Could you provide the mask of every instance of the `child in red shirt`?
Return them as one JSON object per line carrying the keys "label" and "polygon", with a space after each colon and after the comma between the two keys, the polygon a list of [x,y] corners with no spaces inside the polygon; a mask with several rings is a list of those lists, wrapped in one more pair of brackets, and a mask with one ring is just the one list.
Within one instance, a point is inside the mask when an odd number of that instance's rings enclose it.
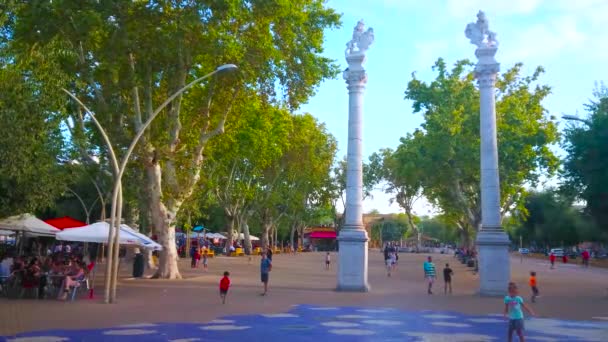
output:
{"label": "child in red shirt", "polygon": [[219,284],[220,292],[220,296],[222,300],[222,304],[225,304],[226,297],[230,286],[230,281],[229,277],[230,273],[226,270],[223,277],[220,281],[220,286]]}

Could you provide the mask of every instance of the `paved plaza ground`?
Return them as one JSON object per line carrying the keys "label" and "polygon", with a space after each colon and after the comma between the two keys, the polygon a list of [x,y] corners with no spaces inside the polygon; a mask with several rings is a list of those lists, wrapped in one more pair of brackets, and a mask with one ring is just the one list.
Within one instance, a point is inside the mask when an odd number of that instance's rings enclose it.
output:
{"label": "paved plaza ground", "polygon": [[[422,270],[423,254],[401,254],[397,271],[390,278],[386,276],[381,252],[371,250],[369,266],[370,293],[349,293],[335,292],[337,255],[332,252],[332,270],[324,270],[324,253],[306,253],[295,255],[275,255],[268,296],[260,296],[259,256],[249,262],[248,257],[217,257],[210,260],[208,272],[190,269],[188,260],[180,261],[185,280],[175,281],[139,279],[128,279],[129,267],[124,267],[116,304],[106,305],[101,303],[101,278],[97,282],[100,290],[93,301],[83,297],[75,302],[0,299],[0,334],[17,341],[67,341],[140,340],[145,341],[266,340],[285,339],[302,341],[331,336],[331,340],[358,341],[503,341],[506,323],[501,316],[503,307],[502,299],[476,296],[478,276],[450,255],[433,254],[438,269],[449,261],[455,272],[453,283],[454,294],[446,296],[438,285],[433,296],[427,295]],[[530,292],[526,284],[529,271],[536,270],[542,298],[532,306],[541,317],[526,321],[527,334],[539,341],[608,341],[608,270],[597,268],[584,269],[575,264],[559,265],[551,271],[546,260],[512,257],[512,279],[520,285],[521,294],[527,301]],[[232,286],[226,305],[221,305],[218,294],[219,279],[225,269],[231,272]],[[55,336],[55,339],[44,339],[40,336]]]}

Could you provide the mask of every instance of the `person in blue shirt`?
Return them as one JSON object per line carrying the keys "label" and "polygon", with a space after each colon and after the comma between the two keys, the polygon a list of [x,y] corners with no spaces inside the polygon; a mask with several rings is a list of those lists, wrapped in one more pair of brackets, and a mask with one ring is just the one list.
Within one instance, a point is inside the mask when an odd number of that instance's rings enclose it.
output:
{"label": "person in blue shirt", "polygon": [[517,286],[514,282],[510,282],[508,286],[508,295],[504,299],[505,308],[504,309],[504,316],[509,318],[508,335],[508,342],[512,341],[513,332],[517,333],[520,342],[524,342],[525,340],[523,333],[524,327],[524,314],[522,308],[534,317],[535,313],[524,303],[523,298],[519,296]]}
{"label": "person in blue shirt", "polygon": [[425,279],[427,280],[428,284],[428,295],[432,294],[432,286],[436,277],[436,272],[434,263],[432,261],[432,257],[428,256],[427,260],[423,265]]}
{"label": "person in blue shirt", "polygon": [[261,295],[263,296],[266,295],[268,289],[269,273],[270,272],[272,268],[272,264],[271,260],[267,257],[266,253],[263,253],[262,256],[260,266],[261,276],[261,280],[264,285],[264,291]]}

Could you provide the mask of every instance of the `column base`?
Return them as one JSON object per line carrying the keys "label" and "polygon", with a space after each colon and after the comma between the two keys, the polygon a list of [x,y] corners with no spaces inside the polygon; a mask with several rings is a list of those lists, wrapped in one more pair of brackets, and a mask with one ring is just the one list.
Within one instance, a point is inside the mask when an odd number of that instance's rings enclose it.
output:
{"label": "column base", "polygon": [[510,242],[508,236],[501,227],[482,227],[481,231],[478,233],[476,242],[478,253],[478,261],[480,285],[479,292],[480,296],[504,296],[507,292],[508,283],[510,282],[511,276],[509,250]]}
{"label": "column base", "polygon": [[367,234],[363,227],[355,226],[346,226],[340,232],[338,238],[339,247],[338,282],[336,291],[353,292],[369,292],[370,288],[368,281],[368,239]]}

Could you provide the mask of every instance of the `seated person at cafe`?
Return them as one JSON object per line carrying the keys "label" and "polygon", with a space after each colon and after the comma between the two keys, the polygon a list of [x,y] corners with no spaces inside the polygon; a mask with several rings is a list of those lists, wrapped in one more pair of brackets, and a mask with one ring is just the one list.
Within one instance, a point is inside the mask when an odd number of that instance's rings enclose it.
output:
{"label": "seated person at cafe", "polygon": [[22,257],[16,257],[14,260],[10,270],[11,272],[11,274],[19,273],[19,272],[24,270],[25,268],[25,263]]}
{"label": "seated person at cafe", "polygon": [[22,288],[38,288],[40,283],[41,271],[39,264],[38,258],[33,258],[25,269],[22,281]]}
{"label": "seated person at cafe", "polygon": [[70,289],[70,287],[78,286],[80,281],[85,277],[84,265],[79,262],[70,262],[70,264],[67,268],[67,274],[63,280],[61,288],[63,289],[63,292],[60,292],[58,299],[61,300],[66,300]]}
{"label": "seated person at cafe", "polygon": [[4,255],[0,255],[0,282],[4,280],[10,276],[11,272],[12,263],[12,259],[8,258]]}

